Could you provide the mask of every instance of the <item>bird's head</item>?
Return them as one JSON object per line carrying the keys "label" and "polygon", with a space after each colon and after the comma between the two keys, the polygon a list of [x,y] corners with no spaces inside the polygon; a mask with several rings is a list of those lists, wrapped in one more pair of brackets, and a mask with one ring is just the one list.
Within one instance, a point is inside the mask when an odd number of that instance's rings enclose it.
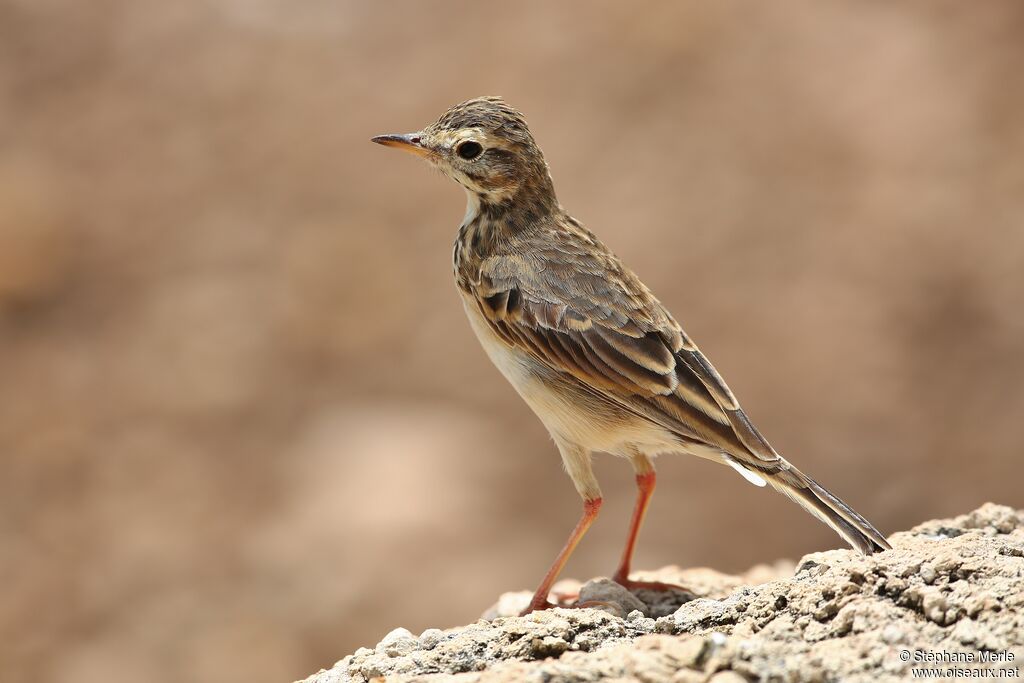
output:
{"label": "bird's head", "polygon": [[497,97],[481,97],[464,102],[449,109],[435,122],[416,133],[383,135],[372,138],[373,142],[403,150],[422,157],[465,188],[472,200],[499,206],[527,193],[532,201],[554,201],[554,193],[547,165],[542,153],[533,138],[522,114]]}

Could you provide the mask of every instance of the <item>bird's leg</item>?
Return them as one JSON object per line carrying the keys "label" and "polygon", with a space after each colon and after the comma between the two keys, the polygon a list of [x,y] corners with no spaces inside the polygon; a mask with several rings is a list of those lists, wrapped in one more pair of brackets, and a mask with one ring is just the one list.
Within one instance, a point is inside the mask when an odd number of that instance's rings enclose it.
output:
{"label": "bird's leg", "polygon": [[656,474],[649,458],[641,454],[637,453],[632,456],[632,461],[636,475],[637,495],[627,538],[618,569],[613,576],[613,580],[623,585],[628,585],[632,560],[638,535],[656,485]]}
{"label": "bird's leg", "polygon": [[638,535],[656,485],[656,475],[652,461],[646,456],[636,451],[631,458],[636,475],[637,496],[626,542],[618,569],[613,576],[613,580],[628,589],[669,590],[687,590],[680,586],[660,582],[634,581],[629,578],[633,556]]}
{"label": "bird's leg", "polygon": [[597,497],[590,499],[585,499],[582,516],[562,549],[541,582],[528,606],[519,616],[523,616],[533,611],[546,609],[556,606],[548,601],[548,596],[554,583],[562,570],[568,559],[598,514],[602,504],[602,497]]}
{"label": "bird's leg", "polygon": [[[579,521],[535,592],[528,606],[521,615],[555,606],[547,599],[553,585],[570,556],[598,514],[602,504],[602,494],[597,480],[592,471],[591,454],[588,450],[574,444],[558,440],[557,444],[566,470],[583,500],[583,512]],[[572,606],[589,606],[584,603]]]}

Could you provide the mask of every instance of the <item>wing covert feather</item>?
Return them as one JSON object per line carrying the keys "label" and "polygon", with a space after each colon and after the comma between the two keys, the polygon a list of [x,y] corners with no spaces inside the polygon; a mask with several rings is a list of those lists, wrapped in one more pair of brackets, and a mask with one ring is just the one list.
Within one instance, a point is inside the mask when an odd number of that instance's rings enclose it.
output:
{"label": "wing covert feather", "polygon": [[513,254],[493,255],[483,259],[470,282],[483,317],[501,339],[531,354],[542,364],[571,376],[606,398],[690,440],[697,440],[722,449],[758,470],[775,471],[785,464],[751,423],[721,376],[649,290],[607,250],[560,244],[558,252],[552,252],[550,240],[524,245]]}

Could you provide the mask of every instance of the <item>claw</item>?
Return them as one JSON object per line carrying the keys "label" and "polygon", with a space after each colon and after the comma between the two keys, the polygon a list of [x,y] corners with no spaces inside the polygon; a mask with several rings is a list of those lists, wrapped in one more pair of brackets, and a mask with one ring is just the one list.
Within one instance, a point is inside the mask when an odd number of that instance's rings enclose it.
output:
{"label": "claw", "polygon": [[634,580],[617,576],[613,578],[614,581],[628,590],[632,591],[639,590],[645,590],[684,593],[696,597],[694,592],[680,585],[655,581],[644,581]]}

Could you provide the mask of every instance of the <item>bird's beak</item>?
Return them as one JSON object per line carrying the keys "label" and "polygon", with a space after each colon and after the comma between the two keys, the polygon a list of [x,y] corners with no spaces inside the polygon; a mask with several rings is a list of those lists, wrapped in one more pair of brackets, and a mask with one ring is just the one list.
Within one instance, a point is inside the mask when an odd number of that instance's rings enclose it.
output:
{"label": "bird's beak", "polygon": [[395,148],[420,156],[427,156],[430,150],[421,143],[421,133],[411,133],[409,134],[394,134],[382,135],[371,138],[372,142],[386,146]]}

